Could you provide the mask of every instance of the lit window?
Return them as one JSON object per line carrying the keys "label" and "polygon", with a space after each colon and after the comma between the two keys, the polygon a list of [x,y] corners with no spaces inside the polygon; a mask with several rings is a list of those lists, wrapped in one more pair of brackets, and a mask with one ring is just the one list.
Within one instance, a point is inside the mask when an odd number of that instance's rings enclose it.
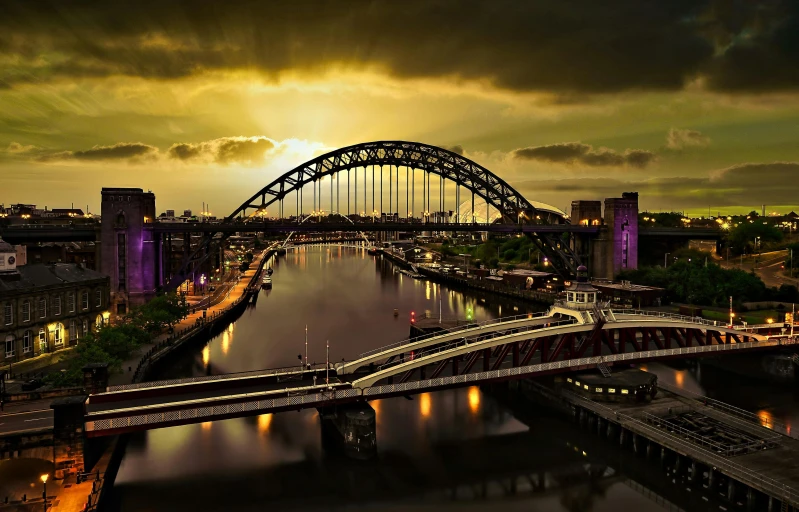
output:
{"label": "lit window", "polygon": [[603,391],[603,388],[599,387],[596,387],[595,390],[595,392],[600,393]]}
{"label": "lit window", "polygon": [[623,395],[629,394],[629,390],[627,389],[621,389],[621,394],[625,394]]}
{"label": "lit window", "polygon": [[586,384],[583,385],[583,386],[585,390],[588,390],[589,388],[590,387]]}
{"label": "lit window", "polygon": [[60,324],[56,324],[54,331],[54,343],[58,346],[63,345],[62,329],[62,325],[59,323]]}
{"label": "lit window", "polygon": [[615,388],[608,388],[608,393],[614,393],[616,392]]}
{"label": "lit window", "polygon": [[581,385],[579,381],[577,381],[576,380],[575,385],[579,387]]}
{"label": "lit window", "polygon": [[40,328],[39,332],[40,352],[43,353],[47,351],[47,337],[46,332],[44,328]]}
{"label": "lit window", "polygon": [[567,378],[567,382],[572,383],[573,381],[573,379],[571,378]]}

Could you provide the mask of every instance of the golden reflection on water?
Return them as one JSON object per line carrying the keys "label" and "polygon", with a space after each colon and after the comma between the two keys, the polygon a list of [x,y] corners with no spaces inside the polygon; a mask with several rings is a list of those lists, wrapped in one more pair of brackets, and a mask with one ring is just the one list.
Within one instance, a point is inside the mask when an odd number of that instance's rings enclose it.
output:
{"label": "golden reflection on water", "polygon": [[469,408],[472,414],[476,414],[479,410],[480,404],[480,392],[478,386],[471,386],[468,391],[468,398]]}
{"label": "golden reflection on water", "polygon": [[201,425],[201,427],[203,431],[210,431],[212,426],[212,422],[202,422]]}
{"label": "golden reflection on water", "polygon": [[230,347],[230,343],[232,337],[227,330],[223,332],[222,343],[221,347],[224,355],[227,355]]}
{"label": "golden reflection on water", "polygon": [[675,382],[676,386],[682,389],[684,385],[684,383],[685,371],[675,371]]}
{"label": "golden reflection on water", "polygon": [[431,397],[429,393],[424,393],[419,396],[420,409],[420,413],[423,418],[428,418],[431,413]]}
{"label": "golden reflection on water", "polygon": [[266,414],[262,414],[258,416],[258,429],[259,433],[267,433],[272,420],[272,416],[271,412]]}
{"label": "golden reflection on water", "polygon": [[202,352],[202,359],[204,366],[208,367],[210,360],[210,347],[206,345],[203,349]]}
{"label": "golden reflection on water", "polygon": [[767,428],[773,428],[773,415],[769,412],[765,410],[760,410],[756,412],[761,425]]}

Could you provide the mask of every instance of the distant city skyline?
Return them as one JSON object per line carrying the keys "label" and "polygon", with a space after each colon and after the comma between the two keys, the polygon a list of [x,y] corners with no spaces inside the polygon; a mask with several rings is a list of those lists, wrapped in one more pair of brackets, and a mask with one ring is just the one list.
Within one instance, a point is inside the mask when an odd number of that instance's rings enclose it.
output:
{"label": "distant city skyline", "polygon": [[746,213],[763,207],[783,214],[799,208],[799,70],[799,3],[787,0],[729,5],[719,1],[619,1],[610,6],[588,1],[462,2],[195,2],[187,9],[171,2],[103,3],[67,11],[56,2],[9,0],[0,21],[0,203],[32,203],[53,208],[74,206],[98,212],[102,186],[134,186],[155,192],[159,209],[200,211],[204,200],[214,215],[225,216],[256,191],[295,166],[329,150],[361,142],[384,139],[419,141],[452,149],[494,171],[528,198],[568,210],[571,200],[615,197],[626,191],[639,191],[642,210],[684,211],[690,215]]}

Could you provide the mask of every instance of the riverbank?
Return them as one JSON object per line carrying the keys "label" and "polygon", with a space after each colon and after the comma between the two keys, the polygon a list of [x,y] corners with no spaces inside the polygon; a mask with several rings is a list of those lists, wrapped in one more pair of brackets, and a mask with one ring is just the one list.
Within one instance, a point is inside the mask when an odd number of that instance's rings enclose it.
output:
{"label": "riverbank", "polygon": [[428,279],[448,286],[453,288],[468,289],[519,299],[544,305],[553,305],[556,298],[555,294],[531,290],[523,290],[489,282],[481,279],[467,279],[442,273],[431,269],[413,264],[391,252],[379,249],[380,254],[399,267],[405,269],[411,269]]}

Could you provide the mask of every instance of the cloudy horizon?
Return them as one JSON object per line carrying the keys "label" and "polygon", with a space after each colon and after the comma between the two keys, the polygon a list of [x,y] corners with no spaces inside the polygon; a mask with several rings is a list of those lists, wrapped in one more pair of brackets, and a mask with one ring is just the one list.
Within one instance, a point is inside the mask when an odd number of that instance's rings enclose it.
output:
{"label": "cloudy horizon", "polygon": [[0,27],[0,203],[30,203],[60,208],[72,203],[98,210],[102,186],[133,186],[155,191],[159,209],[200,209],[201,202],[210,202],[215,214],[226,215],[263,186],[303,162],[338,147],[377,140],[411,140],[453,149],[498,174],[529,199],[564,208],[574,199],[599,199],[638,190],[642,209],[724,213],[797,208],[799,160],[799,4],[788,0],[765,0],[760,2],[620,0],[608,5],[587,0],[382,2],[378,1],[218,2],[86,2],[68,8],[59,2],[4,1]]}

